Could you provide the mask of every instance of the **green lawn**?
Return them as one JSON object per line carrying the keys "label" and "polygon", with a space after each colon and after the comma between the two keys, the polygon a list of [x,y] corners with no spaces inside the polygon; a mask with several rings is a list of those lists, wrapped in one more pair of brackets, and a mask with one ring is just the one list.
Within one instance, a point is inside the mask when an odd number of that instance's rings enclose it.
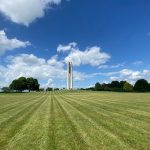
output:
{"label": "green lawn", "polygon": [[113,150],[121,149],[119,150],[125,149],[146,150],[150,149],[150,94],[132,93],[95,92],[85,92],[73,91],[71,92],[61,91],[50,93],[41,93],[19,94],[0,94],[0,149],[5,150],[5,149],[10,150],[49,150],[88,150],[115,149]]}

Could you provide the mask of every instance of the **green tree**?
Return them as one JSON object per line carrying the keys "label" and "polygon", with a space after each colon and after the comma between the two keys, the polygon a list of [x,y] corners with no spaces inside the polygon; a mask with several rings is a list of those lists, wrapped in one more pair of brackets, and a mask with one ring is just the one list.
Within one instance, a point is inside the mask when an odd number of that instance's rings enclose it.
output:
{"label": "green tree", "polygon": [[86,90],[93,91],[95,90],[95,87],[88,87],[90,88],[86,88]]}
{"label": "green tree", "polygon": [[120,85],[119,81],[112,81],[110,85],[112,91],[121,91]]}
{"label": "green tree", "polygon": [[146,92],[150,91],[149,85],[148,81],[144,79],[141,79],[137,81],[134,86],[134,90],[137,92]]}
{"label": "green tree", "polygon": [[57,88],[54,88],[54,91],[59,91],[61,89]]}
{"label": "green tree", "polygon": [[9,87],[3,87],[2,90],[4,93],[8,93],[12,91],[11,90]]}
{"label": "green tree", "polygon": [[124,85],[126,82],[127,81],[120,81],[120,88],[123,89]]}
{"label": "green tree", "polygon": [[22,92],[22,84],[21,80],[13,80],[9,87],[11,87],[9,88],[18,92]]}
{"label": "green tree", "polygon": [[32,89],[34,91],[38,91],[39,90],[39,86],[40,86],[37,79],[35,79],[31,77],[32,78],[28,78],[26,79],[25,77],[21,77],[17,79],[12,81],[12,82],[9,87],[11,87],[9,88],[18,92],[21,92],[25,90],[29,90],[29,93]]}
{"label": "green tree", "polygon": [[22,91],[23,91],[27,89],[27,79],[24,77],[20,77],[19,79],[18,77],[19,84],[20,82],[21,90]]}
{"label": "green tree", "polygon": [[110,85],[112,89],[113,88],[120,88],[120,84],[119,81],[112,81]]}
{"label": "green tree", "polygon": [[34,79],[34,82],[33,91],[39,91],[40,84],[39,84],[37,79]]}
{"label": "green tree", "polygon": [[123,91],[128,92],[133,92],[133,85],[129,84],[131,83],[126,82],[123,87]]}
{"label": "green tree", "polygon": [[97,91],[101,91],[102,89],[102,88],[101,84],[97,82],[95,85],[95,90]]}
{"label": "green tree", "polygon": [[30,78],[27,78],[27,88],[29,91],[30,92],[33,88],[34,83],[34,79],[32,77],[28,77]]}
{"label": "green tree", "polygon": [[48,91],[53,91],[53,88],[49,87],[45,90]]}
{"label": "green tree", "polygon": [[102,90],[105,91],[111,91],[110,82],[109,84],[103,83],[102,86]]}
{"label": "green tree", "polygon": [[40,92],[44,92],[46,90],[44,88],[40,88],[39,90]]}
{"label": "green tree", "polygon": [[40,86],[37,79],[35,79],[31,77],[29,78],[27,78],[27,89],[30,91],[28,92],[33,91],[38,91],[39,90],[39,86]]}

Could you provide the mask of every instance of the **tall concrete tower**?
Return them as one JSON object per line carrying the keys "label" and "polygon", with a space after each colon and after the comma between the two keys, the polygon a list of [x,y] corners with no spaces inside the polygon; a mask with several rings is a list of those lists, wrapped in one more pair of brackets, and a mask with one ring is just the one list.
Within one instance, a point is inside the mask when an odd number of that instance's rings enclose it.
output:
{"label": "tall concrete tower", "polygon": [[72,61],[68,62],[68,66],[67,69],[68,67],[67,76],[67,88],[68,90],[73,89],[73,75],[72,62],[70,62]]}

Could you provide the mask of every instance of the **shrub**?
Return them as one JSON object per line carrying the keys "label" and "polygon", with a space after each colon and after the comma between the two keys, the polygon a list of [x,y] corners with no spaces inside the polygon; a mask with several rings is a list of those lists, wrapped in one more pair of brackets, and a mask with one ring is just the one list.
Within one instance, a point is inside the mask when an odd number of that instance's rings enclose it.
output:
{"label": "shrub", "polygon": [[147,80],[143,79],[141,79],[137,81],[134,86],[134,90],[137,92],[146,92],[150,91],[149,82],[148,84]]}
{"label": "shrub", "polygon": [[97,91],[101,91],[102,89],[102,87],[100,83],[96,83],[95,86],[95,90]]}
{"label": "shrub", "polygon": [[45,90],[48,91],[53,91],[53,88],[49,87]]}
{"label": "shrub", "polygon": [[126,82],[123,87],[123,91],[128,92],[133,92],[133,87],[130,83]]}

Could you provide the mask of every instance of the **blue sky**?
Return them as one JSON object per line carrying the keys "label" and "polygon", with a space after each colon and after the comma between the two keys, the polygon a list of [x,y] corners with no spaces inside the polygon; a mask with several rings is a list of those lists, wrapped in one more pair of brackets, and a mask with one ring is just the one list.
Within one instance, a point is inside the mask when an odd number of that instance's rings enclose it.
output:
{"label": "blue sky", "polygon": [[19,4],[19,0],[12,0],[8,1],[4,0],[0,0],[0,86],[7,86],[12,80],[21,76],[32,76],[39,79],[41,86],[45,87],[49,86],[60,87],[66,87],[66,62],[71,59],[73,61],[74,69],[74,87],[87,87],[95,84],[95,82],[110,82],[113,80],[127,80],[133,84],[137,79],[144,78],[150,82],[150,62],[149,58],[150,54],[150,0],[88,0],[84,1],[78,0],[30,0],[30,2],[23,0]]}

